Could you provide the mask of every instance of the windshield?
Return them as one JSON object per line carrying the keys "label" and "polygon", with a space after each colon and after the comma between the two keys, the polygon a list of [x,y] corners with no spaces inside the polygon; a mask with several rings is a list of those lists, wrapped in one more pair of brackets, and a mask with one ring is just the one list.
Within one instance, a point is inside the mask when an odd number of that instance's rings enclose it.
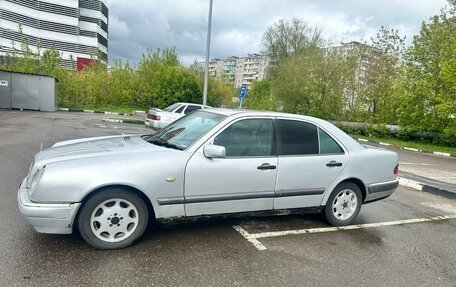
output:
{"label": "windshield", "polygon": [[167,107],[164,109],[162,110],[166,111],[171,112],[180,106],[182,104],[176,103],[172,105]]}
{"label": "windshield", "polygon": [[185,149],[208,132],[225,118],[225,116],[205,111],[196,111],[181,118],[155,133],[156,134],[141,136],[144,140],[153,144],[164,146],[181,150]]}

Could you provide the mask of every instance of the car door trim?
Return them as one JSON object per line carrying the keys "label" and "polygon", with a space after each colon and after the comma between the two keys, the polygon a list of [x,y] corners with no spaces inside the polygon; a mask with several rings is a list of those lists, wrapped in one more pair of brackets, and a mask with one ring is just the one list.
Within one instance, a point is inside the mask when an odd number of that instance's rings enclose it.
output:
{"label": "car door trim", "polygon": [[161,198],[157,200],[160,206],[166,205],[183,204],[201,203],[214,202],[224,201],[239,200],[258,199],[280,197],[300,196],[313,195],[319,195],[324,193],[325,189],[323,188],[315,188],[311,189],[299,189],[281,190],[277,192],[273,191],[246,192],[242,193],[218,194],[202,195],[182,197],[175,197]]}
{"label": "car door trim", "polygon": [[280,190],[276,192],[275,197],[285,197],[296,196],[315,195],[320,195],[324,193],[325,192],[325,188],[312,188],[308,189],[294,189]]}

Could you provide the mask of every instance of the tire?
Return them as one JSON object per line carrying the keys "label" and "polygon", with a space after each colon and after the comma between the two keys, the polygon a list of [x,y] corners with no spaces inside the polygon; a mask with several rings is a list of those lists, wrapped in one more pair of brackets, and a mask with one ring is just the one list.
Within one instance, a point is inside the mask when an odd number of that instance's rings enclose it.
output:
{"label": "tire", "polygon": [[142,198],[136,194],[117,188],[102,191],[95,194],[88,199],[81,208],[78,218],[78,226],[79,232],[84,240],[90,245],[98,249],[119,249],[127,247],[132,244],[142,236],[148,225],[149,217],[147,206]]}
{"label": "tire", "polygon": [[351,182],[343,182],[336,187],[331,194],[328,200],[324,209],[325,217],[329,224],[333,226],[343,226],[351,224],[356,218],[361,208],[362,202],[362,194],[360,188],[355,184]]}

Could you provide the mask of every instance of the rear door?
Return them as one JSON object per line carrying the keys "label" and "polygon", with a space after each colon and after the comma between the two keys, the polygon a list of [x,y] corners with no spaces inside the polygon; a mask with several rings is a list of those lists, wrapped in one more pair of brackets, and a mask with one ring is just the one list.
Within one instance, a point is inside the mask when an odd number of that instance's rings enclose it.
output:
{"label": "rear door", "polygon": [[348,162],[348,154],[336,140],[326,131],[312,123],[304,121],[291,119],[277,119],[278,139],[278,172],[275,190],[274,209],[294,208],[319,206],[325,192],[330,185],[345,167]]}

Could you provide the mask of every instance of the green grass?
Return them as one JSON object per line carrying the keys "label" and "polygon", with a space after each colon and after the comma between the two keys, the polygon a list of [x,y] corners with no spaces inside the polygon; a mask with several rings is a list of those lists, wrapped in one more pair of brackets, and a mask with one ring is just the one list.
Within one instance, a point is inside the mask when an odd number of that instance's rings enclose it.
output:
{"label": "green grass", "polygon": [[456,147],[441,146],[433,144],[414,141],[407,141],[394,138],[387,138],[371,137],[355,134],[349,134],[356,139],[360,138],[367,139],[371,140],[375,142],[380,142],[389,143],[397,147],[403,148],[404,147],[414,148],[426,151],[435,151],[453,154],[456,154]]}
{"label": "green grass", "polygon": [[87,110],[101,111],[104,112],[104,111],[117,113],[126,114],[131,114],[133,111],[138,110],[146,111],[146,113],[148,109],[146,109],[143,107],[128,107],[130,106],[123,107],[107,105],[105,106],[93,106],[87,105],[89,106],[83,105],[77,105],[73,106],[67,107],[62,106],[62,108],[78,109]]}

